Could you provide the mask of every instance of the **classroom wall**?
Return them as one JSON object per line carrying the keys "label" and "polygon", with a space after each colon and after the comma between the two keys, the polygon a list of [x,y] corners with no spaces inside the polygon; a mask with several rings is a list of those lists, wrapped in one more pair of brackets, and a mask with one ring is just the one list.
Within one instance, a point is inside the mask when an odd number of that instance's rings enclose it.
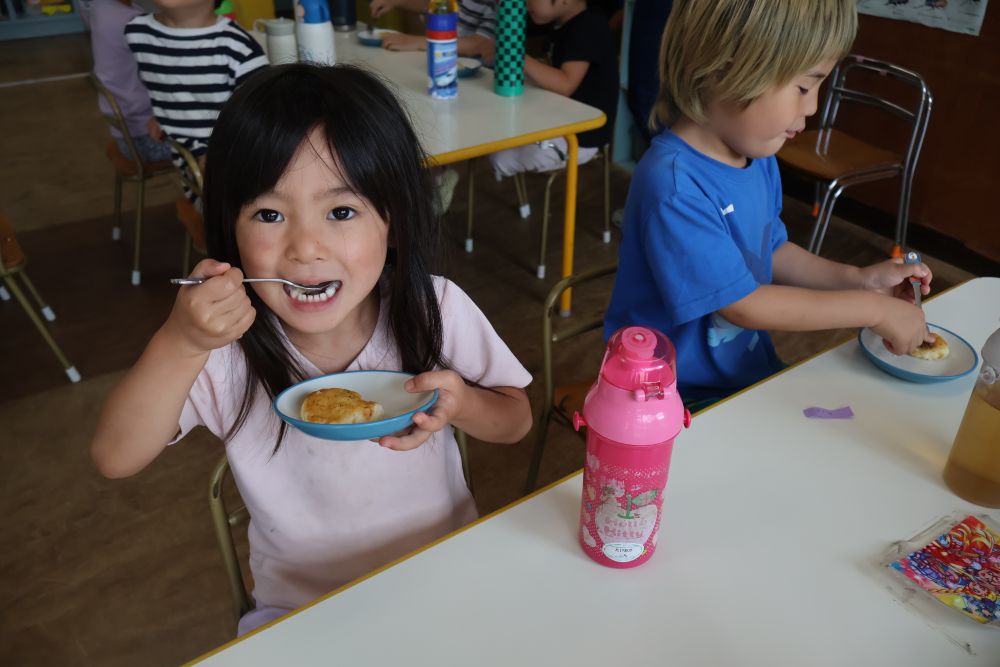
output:
{"label": "classroom wall", "polygon": [[[886,60],[920,73],[928,83],[934,98],[927,136],[917,169],[911,202],[911,222],[932,228],[960,240],[971,249],[1000,262],[1000,207],[991,200],[1000,190],[1000,0],[994,0],[988,8],[980,35],[975,37],[928,27],[913,23],[862,15],[854,53]],[[899,189],[899,178],[848,189],[844,195],[895,214]],[[876,143],[895,136],[891,119],[874,122],[870,120],[844,124],[844,129]]]}

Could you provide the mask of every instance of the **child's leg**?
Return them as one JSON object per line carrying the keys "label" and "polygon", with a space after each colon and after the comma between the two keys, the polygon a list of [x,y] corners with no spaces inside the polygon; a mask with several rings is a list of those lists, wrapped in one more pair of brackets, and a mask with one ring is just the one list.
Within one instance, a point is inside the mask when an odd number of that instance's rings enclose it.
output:
{"label": "child's leg", "polygon": [[[568,149],[566,140],[560,137],[498,152],[488,156],[498,178],[509,176],[523,172],[542,172],[565,168]],[[598,153],[598,148],[588,148],[580,147],[578,151],[578,164],[584,164],[594,157]]]}

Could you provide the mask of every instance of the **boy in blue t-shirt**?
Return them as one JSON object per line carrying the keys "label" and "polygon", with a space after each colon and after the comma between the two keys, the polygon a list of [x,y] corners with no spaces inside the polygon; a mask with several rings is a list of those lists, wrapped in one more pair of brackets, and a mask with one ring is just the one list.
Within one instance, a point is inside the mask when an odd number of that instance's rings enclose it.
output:
{"label": "boy in blue t-shirt", "polygon": [[803,331],[847,327],[872,327],[898,355],[910,352],[929,338],[922,310],[913,305],[909,277],[919,278],[923,294],[930,293],[931,271],[924,265],[905,265],[891,260],[863,268],[824,260],[789,242],[780,216],[783,193],[774,155],[787,139],[804,128],[806,118],[816,112],[819,86],[852,44],[857,25],[854,0],[776,0],[764,3],[747,0],[676,0],[670,14],[661,51],[661,87],[655,113],[667,129],[655,138],[636,168],[626,205],[617,279],[605,320],[605,336],[626,325],[647,325],[665,332],[677,349],[679,389],[687,402],[707,404],[759,381],[783,367],[765,330]]}

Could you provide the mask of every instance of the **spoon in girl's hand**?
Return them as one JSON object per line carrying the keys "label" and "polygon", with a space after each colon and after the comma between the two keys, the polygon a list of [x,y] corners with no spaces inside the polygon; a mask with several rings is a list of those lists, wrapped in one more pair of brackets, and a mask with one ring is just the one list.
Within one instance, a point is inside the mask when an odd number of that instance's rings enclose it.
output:
{"label": "spoon in girl's hand", "polygon": [[[331,286],[335,286],[338,290],[341,285],[341,281],[329,281],[315,285],[305,285],[279,278],[243,278],[242,283],[272,282],[282,283],[308,292],[317,293],[324,291]],[[206,282],[207,278],[192,277],[190,278],[173,278],[170,282],[176,285],[199,285]]]}

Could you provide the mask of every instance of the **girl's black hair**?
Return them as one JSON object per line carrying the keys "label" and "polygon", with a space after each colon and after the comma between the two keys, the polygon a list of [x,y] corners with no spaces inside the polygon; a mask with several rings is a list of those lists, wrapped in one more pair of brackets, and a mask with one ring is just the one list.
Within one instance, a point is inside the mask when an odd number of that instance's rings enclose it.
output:
{"label": "girl's black hair", "polygon": [[[405,372],[418,373],[446,366],[442,357],[442,320],[429,269],[437,263],[441,237],[440,221],[433,208],[434,191],[423,151],[404,109],[385,83],[368,71],[350,66],[323,67],[303,64],[290,64],[262,69],[236,90],[221,111],[214,128],[207,155],[204,187],[204,213],[209,257],[243,268],[234,230],[242,207],[276,186],[303,141],[318,127],[324,134],[348,187],[369,201],[388,226],[389,252],[384,275],[388,302],[387,321]],[[246,384],[236,420],[226,436],[227,441],[244,425],[258,391],[263,389],[271,399],[293,383],[307,378],[304,369],[296,362],[279,321],[252,289],[247,290],[257,314],[254,323],[239,341],[247,362]],[[280,421],[275,453],[285,433],[286,425]]]}

